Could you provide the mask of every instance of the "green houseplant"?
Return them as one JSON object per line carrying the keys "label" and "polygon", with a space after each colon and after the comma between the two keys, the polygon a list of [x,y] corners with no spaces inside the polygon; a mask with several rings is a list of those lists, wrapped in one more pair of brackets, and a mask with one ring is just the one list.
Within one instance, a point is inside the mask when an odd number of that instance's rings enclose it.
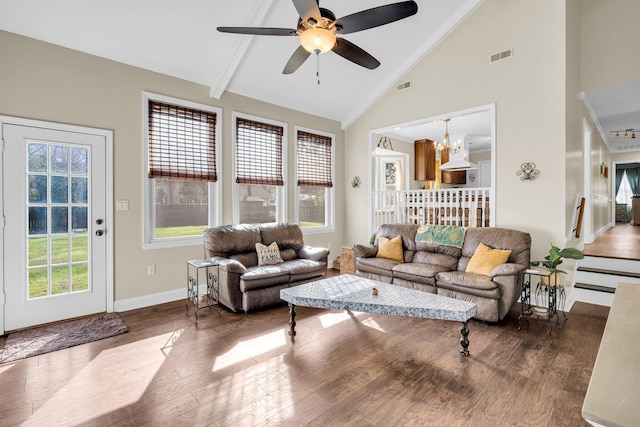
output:
{"label": "green houseplant", "polygon": [[[547,268],[551,274],[552,279],[551,282],[551,286],[556,286],[560,279],[559,280],[560,273],[566,273],[566,272],[557,268],[563,261],[563,259],[572,259],[579,260],[584,258],[584,254],[579,249],[571,247],[562,249],[552,244],[548,254],[543,261],[531,261],[529,265],[533,267],[542,265]],[[542,281],[546,286],[546,277],[542,277]]]}

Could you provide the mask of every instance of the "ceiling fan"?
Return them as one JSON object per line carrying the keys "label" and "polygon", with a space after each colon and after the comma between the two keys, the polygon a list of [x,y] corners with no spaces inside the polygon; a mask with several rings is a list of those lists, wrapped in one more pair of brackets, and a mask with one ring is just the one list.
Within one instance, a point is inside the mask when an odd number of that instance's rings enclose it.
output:
{"label": "ceiling fan", "polygon": [[394,22],[408,17],[417,13],[418,7],[416,1],[406,1],[377,7],[365,10],[337,19],[331,10],[319,7],[319,0],[292,0],[300,16],[296,29],[257,27],[217,27],[220,32],[255,35],[290,36],[299,36],[301,44],[294,52],[283,70],[283,74],[290,74],[296,71],[313,52],[317,55],[331,50],[351,62],[369,69],[374,69],[381,65],[379,61],[371,55],[359,47],[345,39],[336,36],[364,30]]}

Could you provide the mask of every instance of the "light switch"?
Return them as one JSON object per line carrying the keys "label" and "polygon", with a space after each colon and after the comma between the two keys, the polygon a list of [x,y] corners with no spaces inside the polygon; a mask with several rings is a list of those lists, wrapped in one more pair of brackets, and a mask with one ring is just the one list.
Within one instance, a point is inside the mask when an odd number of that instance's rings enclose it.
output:
{"label": "light switch", "polygon": [[129,209],[129,201],[127,200],[117,200],[116,209],[118,211],[128,211]]}

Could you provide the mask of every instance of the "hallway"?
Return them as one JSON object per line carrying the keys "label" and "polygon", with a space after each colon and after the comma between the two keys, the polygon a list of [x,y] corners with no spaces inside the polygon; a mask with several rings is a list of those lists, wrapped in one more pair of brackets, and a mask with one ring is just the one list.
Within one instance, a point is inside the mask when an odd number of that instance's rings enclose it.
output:
{"label": "hallway", "polygon": [[585,256],[602,257],[630,260],[640,260],[640,226],[635,226],[627,223],[614,226],[610,228],[591,244],[585,244],[583,252]]}

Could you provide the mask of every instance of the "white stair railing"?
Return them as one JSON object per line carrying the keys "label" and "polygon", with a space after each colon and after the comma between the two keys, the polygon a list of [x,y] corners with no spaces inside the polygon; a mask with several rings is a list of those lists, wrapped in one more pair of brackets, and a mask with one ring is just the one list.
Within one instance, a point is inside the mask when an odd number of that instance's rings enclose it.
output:
{"label": "white stair railing", "polygon": [[490,188],[475,188],[471,189],[419,190],[397,191],[379,191],[373,192],[373,229],[377,230],[380,225],[388,223],[407,223],[423,225],[427,224],[436,225],[452,225],[468,227],[488,227],[490,223],[490,205],[489,200]]}

